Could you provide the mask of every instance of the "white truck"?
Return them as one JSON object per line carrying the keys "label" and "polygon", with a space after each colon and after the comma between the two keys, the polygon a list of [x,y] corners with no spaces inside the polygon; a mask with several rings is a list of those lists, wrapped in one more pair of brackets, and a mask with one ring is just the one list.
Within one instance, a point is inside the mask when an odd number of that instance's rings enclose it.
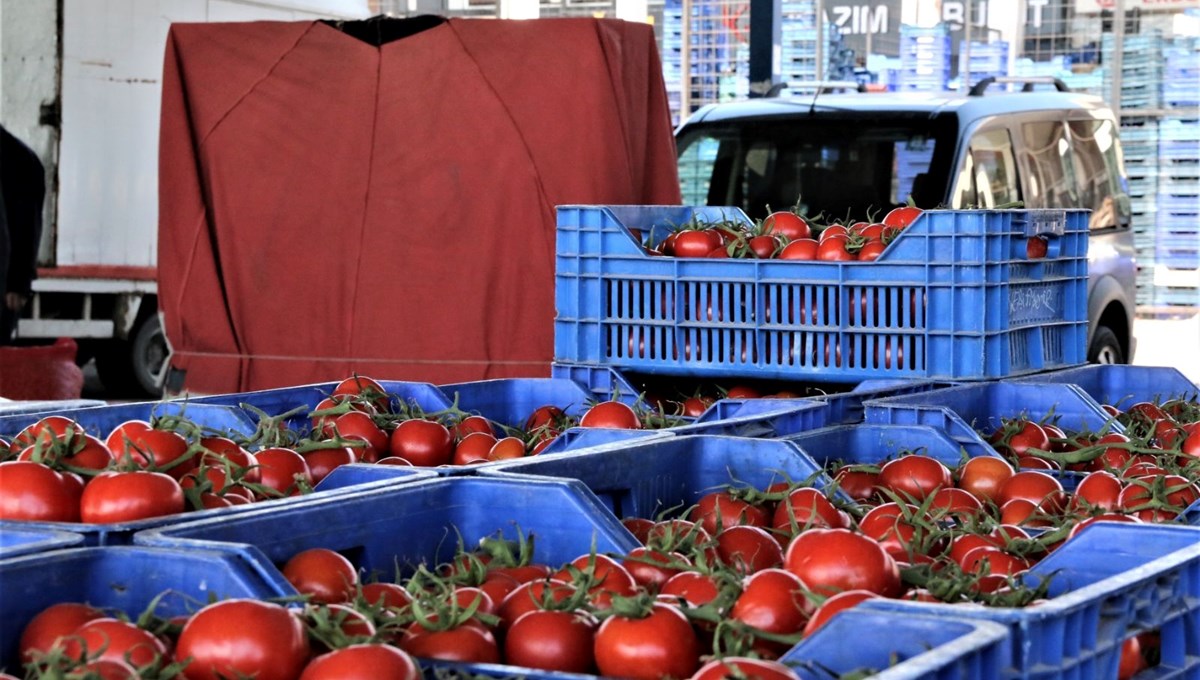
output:
{"label": "white truck", "polygon": [[0,0],[0,123],[39,153],[47,172],[47,199],[34,295],[18,325],[18,340],[70,337],[78,340],[81,362],[94,356],[101,380],[111,393],[160,394],[169,351],[157,312],[156,289],[158,138],[163,53],[169,27],[172,22],[339,19],[363,19],[373,14],[370,0]]}

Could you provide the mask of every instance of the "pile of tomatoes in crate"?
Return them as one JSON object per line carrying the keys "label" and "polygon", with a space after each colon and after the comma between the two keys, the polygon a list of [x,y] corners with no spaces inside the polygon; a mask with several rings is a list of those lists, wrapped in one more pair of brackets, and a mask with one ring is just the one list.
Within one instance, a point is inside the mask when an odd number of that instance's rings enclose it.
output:
{"label": "pile of tomatoes in crate", "polygon": [[309,427],[298,431],[285,425],[291,414],[263,415],[257,431],[249,436],[210,432],[181,416],[128,421],[116,427],[102,440],[68,418],[50,415],[22,430],[9,443],[0,439],[0,519],[111,524],[171,515],[193,510],[228,507],[307,493],[337,467],[355,462],[424,467],[473,464],[539,454],[566,429],[572,426],[629,429],[669,426],[683,422],[640,405],[636,408],[615,400],[593,404],[576,420],[556,404],[536,408],[521,428],[510,428],[455,408],[434,415],[396,401],[376,380],[358,376],[341,381],[329,397],[307,412]]}
{"label": "pile of tomatoes in crate", "polygon": [[905,206],[890,210],[880,222],[860,221],[845,225],[836,223],[820,226],[793,211],[775,211],[753,226],[734,221],[709,222],[697,218],[673,232],[659,243],[647,245],[647,252],[657,255],[690,258],[740,258],[837,261],[872,261],[877,259],[891,241],[923,212],[917,207]]}

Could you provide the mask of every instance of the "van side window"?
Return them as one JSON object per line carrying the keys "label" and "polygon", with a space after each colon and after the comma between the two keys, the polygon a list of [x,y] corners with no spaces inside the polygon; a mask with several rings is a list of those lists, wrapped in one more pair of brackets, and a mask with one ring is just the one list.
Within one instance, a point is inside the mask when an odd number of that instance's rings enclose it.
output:
{"label": "van side window", "polygon": [[1070,120],[1068,124],[1073,142],[1073,156],[1079,187],[1080,202],[1078,207],[1091,209],[1090,229],[1112,228],[1118,225],[1116,194],[1120,193],[1116,137],[1113,122],[1108,120]]}
{"label": "van side window", "polygon": [[1021,128],[1024,150],[1022,154],[1027,175],[1026,188],[1026,208],[1065,208],[1078,206],[1078,187],[1072,162],[1071,144],[1066,132],[1066,126],[1060,121],[1041,121],[1022,124]]}
{"label": "van side window", "polygon": [[720,145],[717,139],[710,137],[705,137],[698,140],[684,151],[678,160],[679,181],[680,181],[683,205],[704,205],[708,202],[710,186]]}
{"label": "van side window", "polygon": [[955,189],[952,195],[952,207],[957,210],[969,207],[990,208],[1021,200],[1012,143],[1007,130],[1000,129],[977,133],[971,138],[966,156],[955,182]]}

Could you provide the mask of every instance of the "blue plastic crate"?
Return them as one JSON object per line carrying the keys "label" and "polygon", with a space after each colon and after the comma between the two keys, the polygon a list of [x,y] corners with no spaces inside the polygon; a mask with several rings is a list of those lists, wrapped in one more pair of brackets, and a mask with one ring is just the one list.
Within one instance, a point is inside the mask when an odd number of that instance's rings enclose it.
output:
{"label": "blue plastic crate", "polygon": [[12,558],[24,555],[77,546],[83,543],[83,536],[77,533],[28,527],[19,522],[0,520],[0,559]]}
{"label": "blue plastic crate", "polygon": [[246,560],[238,556],[202,550],[177,550],[126,546],[70,549],[0,560],[0,608],[4,613],[4,625],[0,626],[0,667],[21,677],[17,648],[20,635],[26,624],[40,611],[54,604],[66,602],[83,602],[102,609],[119,611],[134,617],[146,609],[154,599],[166,593],[155,612],[165,617],[189,614],[207,604],[210,598],[265,598],[275,595],[274,585],[263,576],[269,565]]}
{"label": "blue plastic crate", "polygon": [[819,466],[790,441],[708,436],[681,436],[669,439],[579,450],[568,454],[546,455],[510,461],[492,466],[481,474],[488,477],[519,479],[531,477],[559,477],[579,480],[595,493],[616,516],[652,518],[667,510],[681,510],[695,503],[705,494],[731,484],[764,489],[772,483],[787,480],[801,481],[813,477],[817,486],[826,487],[830,481]]}
{"label": "blue plastic crate", "polygon": [[[945,432],[933,427],[920,425],[862,425],[830,427],[789,437],[785,439],[796,444],[811,458],[826,469],[835,463],[848,464],[879,464],[909,451],[935,458],[953,469],[959,466],[967,456],[960,444],[948,436]],[[982,452],[981,455],[997,456],[994,452]]]}
{"label": "blue plastic crate", "polygon": [[1200,535],[1194,528],[1097,522],[1036,565],[1030,572],[1038,578],[1050,577],[1048,603],[1024,609],[992,608],[976,605],[942,605],[879,599],[859,604],[860,609],[904,615],[912,613],[989,620],[1006,626],[1010,633],[1012,654],[1001,676],[1010,679],[1046,680],[1064,678],[1116,678],[1122,642],[1129,636],[1146,631],[1160,631],[1162,640],[1162,661],[1145,676],[1159,678],[1195,678],[1200,672]]}
{"label": "blue plastic crate", "polygon": [[[247,404],[271,416],[277,416],[300,408],[313,409],[335,389],[339,382],[330,382],[248,392],[194,397],[190,399],[191,404],[211,405],[240,408],[243,404]],[[427,412],[439,411],[448,408],[450,404],[440,390],[430,383],[380,380],[379,384],[385,391],[394,396],[394,400],[414,405]],[[308,412],[302,412],[289,418],[285,423],[290,427],[304,429],[310,427]],[[247,409],[246,417],[257,424],[257,417]]]}
{"label": "blue plastic crate", "polygon": [[1009,632],[1006,627],[993,622],[936,616],[908,615],[901,617],[856,607],[837,614],[820,629],[787,652],[780,660],[793,667],[800,680],[824,680],[868,668],[878,670],[876,677],[897,680],[1001,680],[1001,671],[1012,652]]}
{"label": "blue plastic crate", "polygon": [[70,418],[83,427],[85,431],[103,440],[119,425],[129,420],[148,420],[157,416],[183,416],[201,426],[212,430],[225,431],[247,436],[256,430],[256,422],[237,409],[224,406],[176,401],[161,401],[87,407],[0,416],[0,436],[12,436],[43,418],[52,415]]}
{"label": "blue plastic crate", "polygon": [[1003,418],[1027,417],[1038,422],[1052,414],[1057,418],[1057,425],[1067,431],[1096,431],[1106,426],[1115,431],[1123,431],[1082,389],[1068,384],[1035,384],[1012,382],[999,382],[983,384],[965,385],[865,402],[865,422],[872,424],[911,425],[926,425],[941,429],[972,456],[996,454],[983,437],[999,427]]}
{"label": "blue plastic crate", "polygon": [[104,401],[91,399],[63,400],[12,401],[0,399],[0,416],[7,416],[25,414],[37,414],[71,409],[86,408],[107,405]]}
{"label": "blue plastic crate", "polygon": [[866,381],[851,391],[828,394],[811,398],[829,405],[827,421],[830,425],[862,423],[864,417],[864,401],[905,394],[928,391],[948,386],[955,383],[949,383],[926,381],[884,381]]}
{"label": "blue plastic crate", "polygon": [[1068,384],[1077,386],[1098,405],[1108,404],[1124,408],[1138,402],[1148,401],[1161,403],[1172,398],[1190,398],[1200,393],[1200,389],[1175,368],[1120,365],[1091,365],[1051,372],[1024,377],[1018,382]]}
{"label": "blue plastic crate", "polygon": [[[474,547],[481,538],[501,534],[514,540],[520,531],[534,538],[534,560],[559,565],[591,550],[625,553],[639,544],[588,489],[575,480],[443,477],[398,487],[345,493],[334,497],[308,499],[276,509],[244,513],[227,519],[211,519],[141,533],[135,538],[139,544],[181,548],[199,548],[225,551],[254,560],[265,560],[279,565],[303,550],[322,546],[343,553],[366,575],[391,578],[398,568],[413,568],[422,563],[432,566],[451,560],[460,537],[466,546]],[[278,595],[296,593],[279,571],[270,568],[264,573]]]}
{"label": "blue plastic crate", "polygon": [[133,543],[136,534],[147,530],[209,519],[220,521],[246,512],[279,509],[306,499],[335,496],[352,487],[357,491],[360,484],[362,489],[392,486],[436,477],[438,473],[430,469],[403,466],[355,465],[354,468],[368,467],[377,468],[368,472],[344,471],[336,469],[310,493],[303,496],[264,500],[249,504],[190,512],[126,522],[103,524],[10,521],[11,523],[30,531],[51,532],[69,532],[81,536],[84,546],[119,546]]}
{"label": "blue plastic crate", "polygon": [[[604,365],[647,373],[853,382],[873,378],[988,379],[1083,363],[1086,353],[1086,211],[927,211],[900,234],[874,263],[856,263],[668,258],[648,256],[627,231],[637,227],[657,242],[674,226],[696,219],[750,221],[736,208],[565,206],[559,208],[556,283],[555,359],[564,363]],[[1051,235],[1051,257],[1034,261],[1025,260],[1025,240],[1036,233]]]}

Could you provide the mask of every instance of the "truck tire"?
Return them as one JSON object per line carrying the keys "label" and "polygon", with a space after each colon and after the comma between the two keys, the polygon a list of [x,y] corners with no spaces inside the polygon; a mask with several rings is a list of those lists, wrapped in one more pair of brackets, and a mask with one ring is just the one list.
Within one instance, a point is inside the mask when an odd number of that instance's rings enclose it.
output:
{"label": "truck tire", "polygon": [[115,395],[141,397],[145,396],[160,397],[163,393],[163,385],[169,352],[159,318],[154,314],[141,319],[128,340],[113,340],[96,355],[97,371],[101,381],[108,392]]}
{"label": "truck tire", "polygon": [[1098,326],[1095,331],[1088,352],[1088,362],[1099,364],[1125,364],[1125,358],[1119,341],[1115,333],[1108,326]]}

